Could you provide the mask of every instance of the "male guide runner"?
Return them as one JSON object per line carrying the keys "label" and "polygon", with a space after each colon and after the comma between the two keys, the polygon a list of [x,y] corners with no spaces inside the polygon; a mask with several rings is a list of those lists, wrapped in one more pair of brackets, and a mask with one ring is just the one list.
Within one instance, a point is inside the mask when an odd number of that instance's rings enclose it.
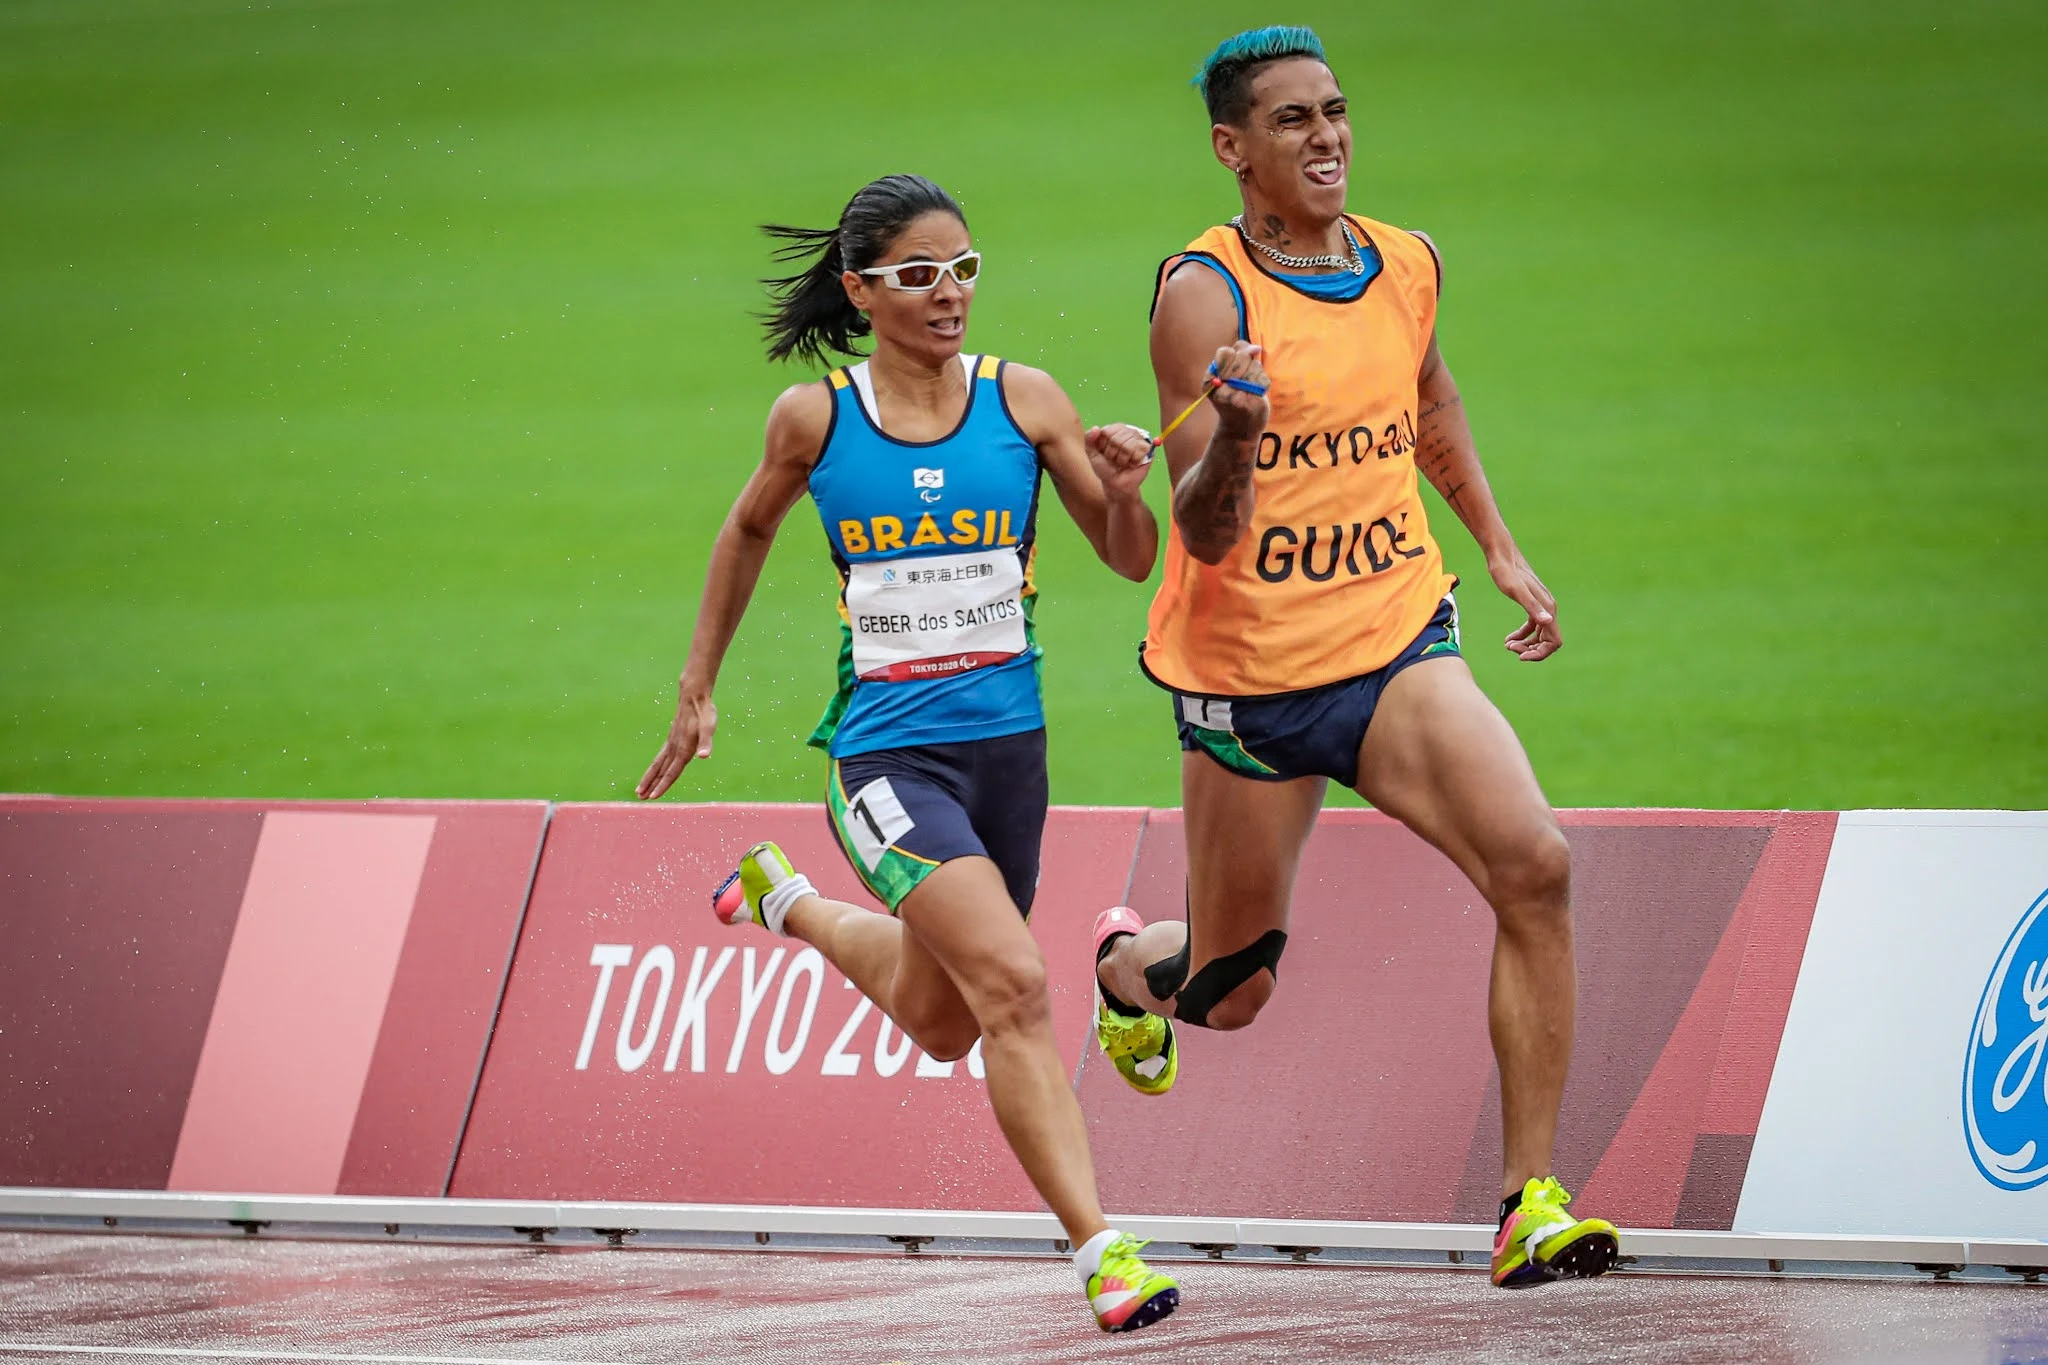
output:
{"label": "male guide runner", "polygon": [[1046,743],[1036,640],[1035,531],[1042,471],[1101,560],[1135,582],[1149,577],[1157,552],[1157,524],[1139,493],[1152,452],[1143,431],[1122,425],[1085,430],[1058,383],[1041,371],[963,352],[967,315],[982,266],[957,203],[929,179],[896,174],[862,188],[829,231],[771,227],[801,270],[772,284],[779,304],[768,321],[771,359],[854,353],[855,337],[875,337],[870,358],[784,392],[769,414],[765,454],[717,537],[670,735],[635,789],[642,800],[660,797],[691,760],[710,757],[716,718],[711,689],[782,519],[807,491],[818,509],[841,583],[838,690],[811,742],[829,752],[828,814],[851,867],[891,914],[821,897],[772,842],[754,846],[712,898],[717,918],[731,926],[751,921],[810,943],[934,1059],[961,1059],[980,1038],[989,1100],[1011,1149],[1075,1247],[1074,1262],[1099,1326],[1111,1332],[1144,1327],[1176,1309],[1178,1285],[1140,1259],[1142,1243],[1105,1225],[1083,1118],[1054,1037],[1044,962],[1025,922],[1035,894],[1047,800]]}
{"label": "male guide runner", "polygon": [[1161,265],[1150,343],[1162,414],[1176,413],[1201,394],[1208,374],[1226,382],[1164,443],[1174,490],[1166,563],[1141,657],[1147,675],[1172,693],[1181,746],[1188,871],[1186,922],[1145,925],[1121,906],[1097,920],[1098,1039],[1123,1076],[1144,1094],[1164,1093],[1179,1073],[1171,1020],[1219,1030],[1249,1026],[1275,988],[1296,868],[1330,780],[1343,783],[1441,849],[1473,882],[1497,915],[1488,1022],[1501,1077],[1506,1166],[1492,1280],[1508,1288],[1606,1272],[1618,1255],[1613,1226],[1565,1213],[1570,1196],[1549,1173],[1576,1009],[1567,843],[1512,729],[1479,689],[1461,656],[1453,588],[1418,494],[1418,468],[1479,542],[1495,585],[1527,613],[1505,646],[1526,662],[1544,660],[1561,645],[1554,601],[1515,545],[1491,494],[1434,328],[1442,262],[1426,237],[1344,211],[1352,142],[1345,98],[1311,30],[1276,26],[1227,39],[1200,70],[1215,156],[1237,179],[1243,211]]}

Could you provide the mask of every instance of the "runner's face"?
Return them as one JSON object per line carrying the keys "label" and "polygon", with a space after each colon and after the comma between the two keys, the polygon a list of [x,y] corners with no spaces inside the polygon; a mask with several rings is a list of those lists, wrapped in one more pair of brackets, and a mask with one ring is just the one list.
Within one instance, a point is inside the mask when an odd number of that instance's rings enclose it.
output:
{"label": "runner's face", "polygon": [[[878,344],[898,348],[923,363],[936,365],[960,354],[973,290],[963,288],[948,271],[930,291],[914,292],[891,289],[883,278],[846,272],[842,277],[854,305],[868,314]],[[972,248],[971,238],[963,222],[949,213],[934,210],[910,222],[873,265],[886,266],[911,261],[948,262]]]}
{"label": "runner's face", "polygon": [[1319,60],[1300,58],[1272,63],[1254,76],[1251,109],[1243,129],[1218,124],[1218,154],[1229,164],[1231,155],[1252,172],[1247,185],[1264,207],[1287,217],[1333,221],[1344,211],[1352,141],[1346,99],[1329,68]]}

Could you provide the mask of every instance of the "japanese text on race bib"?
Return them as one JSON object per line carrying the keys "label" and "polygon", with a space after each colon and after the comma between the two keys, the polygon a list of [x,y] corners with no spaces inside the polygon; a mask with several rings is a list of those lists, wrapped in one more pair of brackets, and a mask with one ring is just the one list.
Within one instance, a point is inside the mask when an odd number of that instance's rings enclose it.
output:
{"label": "japanese text on race bib", "polygon": [[855,673],[862,681],[901,681],[943,678],[1020,656],[1029,647],[1022,602],[1023,566],[1016,552],[998,550],[851,565],[845,593]]}

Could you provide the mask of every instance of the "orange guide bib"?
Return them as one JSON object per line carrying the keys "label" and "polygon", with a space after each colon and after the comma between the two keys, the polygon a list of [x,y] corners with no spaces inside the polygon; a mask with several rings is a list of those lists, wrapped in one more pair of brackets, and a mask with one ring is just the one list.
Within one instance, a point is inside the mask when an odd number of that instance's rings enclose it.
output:
{"label": "orange guide bib", "polygon": [[1254,475],[1255,509],[1249,533],[1213,568],[1188,555],[1171,520],[1163,579],[1150,611],[1141,664],[1155,682],[1185,694],[1243,698],[1302,690],[1364,674],[1387,664],[1422,630],[1454,582],[1429,531],[1414,464],[1418,373],[1433,334],[1438,282],[1435,255],[1414,233],[1347,215],[1355,234],[1377,247],[1383,268],[1359,298],[1342,302],[1313,299],[1275,278],[1249,252],[1233,226],[1213,227],[1161,268],[1160,287],[1176,264],[1197,255],[1223,267],[1239,287],[1247,338],[1261,347],[1270,380],[1268,428],[1259,438]]}

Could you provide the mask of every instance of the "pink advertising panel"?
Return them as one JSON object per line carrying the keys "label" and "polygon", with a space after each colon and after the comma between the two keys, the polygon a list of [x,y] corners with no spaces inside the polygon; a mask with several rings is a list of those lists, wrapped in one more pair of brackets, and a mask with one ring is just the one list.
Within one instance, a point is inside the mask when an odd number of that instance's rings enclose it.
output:
{"label": "pink advertising panel", "polygon": [[[811,948],[711,916],[709,894],[753,841],[775,837],[825,893],[870,906],[816,806],[387,802],[315,803],[0,800],[0,1185],[1004,1210],[1040,1207],[988,1112],[979,1054],[946,1064],[923,1055]],[[1147,1154],[1100,1164],[1105,1203],[1134,1214],[1485,1222],[1499,1193],[1500,1095],[1485,1020],[1493,915],[1447,860],[1391,820],[1368,811],[1327,811],[1305,853],[1277,997],[1251,1029],[1229,1034],[1183,1029],[1180,1084],[1161,1099],[1131,1093],[1093,1046],[1090,925],[1101,907],[1127,900],[1150,920],[1182,915],[1185,859],[1178,811],[1055,809],[1032,928],[1048,963],[1057,1037],[1099,1149]],[[1816,971],[1859,979],[1842,946],[1816,966],[1807,946],[1838,831],[1835,814],[1570,810],[1580,995],[1578,1040],[1560,1127],[1556,1171],[1592,1210],[1634,1227],[1729,1228],[1810,1188],[1789,1120],[1772,1129],[1773,1204],[1749,1189],[1766,1098],[1780,1073],[1795,985],[1817,1001]],[[1852,944],[1861,890],[1840,894],[1833,943]],[[1889,825],[1869,825],[1867,863],[1905,847]],[[2022,1020],[2032,979],[2016,967],[2008,1013]],[[1965,834],[1913,834],[1928,849],[1964,848]]]}
{"label": "pink advertising panel", "polygon": [[433,816],[273,811],[266,813],[187,1105],[167,1187],[179,1190],[272,1192],[333,1191],[336,1186],[434,829]]}
{"label": "pink advertising panel", "polygon": [[294,803],[88,800],[0,798],[0,971],[0,1184],[293,1193],[444,1194],[509,961],[547,814],[544,803]]}
{"label": "pink advertising panel", "polygon": [[[1379,1220],[1490,1222],[1500,1186],[1500,1101],[1485,1012],[1494,920],[1481,898],[1445,858],[1389,819],[1368,811],[1327,811],[1304,857],[1278,993],[1251,1029],[1227,1034],[1184,1029],[1181,1079],[1170,1096],[1150,1100],[1127,1089],[1099,1054],[1084,1057],[1079,1086],[1098,1144],[1144,1134],[1148,1160],[1106,1166],[1104,1199],[1115,1207],[1157,1213]],[[1577,1046],[1560,1126],[1556,1173],[1604,1215],[1641,1226],[1727,1226],[1813,905],[1834,816],[1598,811],[1563,814],[1574,850],[1575,917],[1581,989]],[[1156,811],[1148,828],[1131,901],[1147,918],[1180,913],[1184,866],[1178,814]]]}
{"label": "pink advertising panel", "polygon": [[[827,895],[873,906],[838,852],[820,807],[766,806],[563,806],[555,815],[508,993],[451,1193],[459,1196],[998,1209],[1035,1209],[1039,1203],[1007,1150],[986,1103],[978,1055],[938,1064],[918,1050],[813,950],[754,926],[724,927],[710,914],[710,893],[751,843],[773,837]],[[1092,1003],[1087,938],[1096,911],[1123,898],[1146,814],[1143,810],[1063,810],[1052,813],[1032,927],[1047,957],[1059,1042],[1070,1065],[1081,1057]]]}

